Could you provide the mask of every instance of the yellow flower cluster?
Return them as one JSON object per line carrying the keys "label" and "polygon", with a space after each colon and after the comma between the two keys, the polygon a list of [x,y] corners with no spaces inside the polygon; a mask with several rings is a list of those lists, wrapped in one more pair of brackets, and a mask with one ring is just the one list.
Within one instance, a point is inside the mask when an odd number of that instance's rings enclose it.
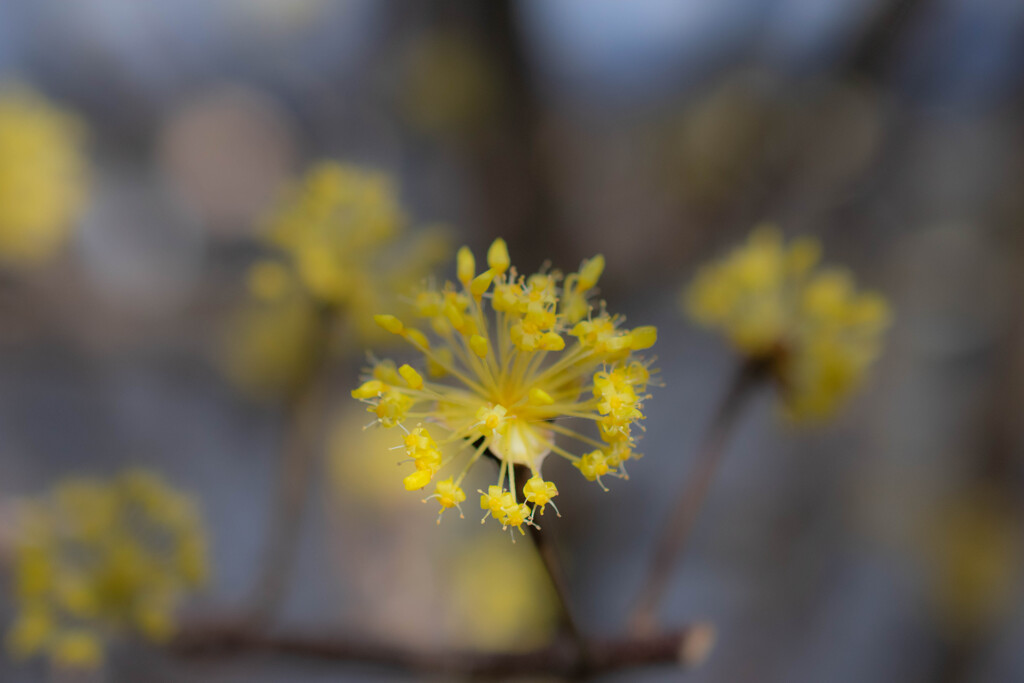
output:
{"label": "yellow flower cluster", "polygon": [[134,630],[155,641],[167,639],[174,631],[174,610],[186,592],[204,583],[207,573],[206,550],[201,519],[191,499],[166,487],[154,474],[129,470],[109,482],[80,478],[63,481],[47,496],[24,503],[14,557],[14,581],[19,613],[7,636],[8,651],[17,658],[46,653],[58,667],[90,668],[102,663],[104,638]]}
{"label": "yellow flower cluster", "polygon": [[0,93],[0,260],[8,264],[30,266],[38,265],[54,254],[64,243],[84,205],[86,188],[86,162],[84,156],[84,127],[74,115],[55,107],[41,96],[25,88],[11,88]]}
{"label": "yellow flower cluster", "polygon": [[227,367],[234,381],[258,394],[275,394],[301,386],[315,364],[316,344],[338,342],[334,323],[340,321],[343,342],[353,335],[360,344],[380,343],[388,338],[373,322],[372,313],[399,303],[397,294],[408,291],[451,253],[445,230],[432,226],[417,230],[415,236],[402,238],[407,224],[391,184],[383,174],[367,172],[353,166],[327,161],[313,165],[267,220],[267,241],[285,257],[261,260],[250,267],[247,284],[252,301],[235,316],[229,328]]}
{"label": "yellow flower cluster", "polygon": [[285,257],[260,260],[249,269],[247,286],[252,300],[233,317],[228,329],[226,367],[233,381],[257,394],[281,394],[302,386],[316,365],[315,358],[322,350],[315,345],[345,343],[353,336],[361,345],[381,342],[388,338],[373,322],[373,312],[398,303],[397,293],[408,292],[452,252],[443,229],[436,227],[420,228],[413,238],[402,238],[407,221],[399,207],[393,186],[384,175],[333,162],[321,162],[310,168],[267,219],[266,236],[269,245]]}
{"label": "yellow flower cluster", "polygon": [[[298,187],[292,190],[268,221],[269,241],[289,256],[296,277],[319,304],[348,315],[360,339],[372,341],[380,338],[379,330],[372,322],[372,313],[394,303],[395,292],[407,291],[450,254],[447,241],[437,229],[420,229],[418,239],[399,241],[405,231],[407,220],[400,207],[395,189],[386,175],[331,161],[323,161],[309,169]],[[271,295],[279,289],[264,279],[253,288],[263,295]]]}
{"label": "yellow flower cluster", "polygon": [[880,353],[881,338],[890,321],[889,307],[879,294],[857,291],[849,274],[842,269],[819,266],[820,246],[812,239],[797,239],[787,246],[778,231],[764,226],[754,231],[747,243],[713,264],[703,267],[684,294],[684,305],[693,319],[703,326],[719,329],[741,353],[754,360],[764,362],[780,385],[785,413],[795,419],[814,419],[829,416],[840,401],[861,381],[867,369]]}
{"label": "yellow flower cluster", "polygon": [[[387,360],[376,362],[352,396],[365,402],[381,427],[401,427],[405,433],[402,446],[415,469],[403,481],[409,491],[423,488],[454,460],[463,460],[461,471],[437,483],[433,495],[443,510],[460,506],[466,496],[460,485],[469,469],[487,452],[501,463],[496,484],[481,492],[480,508],[507,528],[531,524],[559,492],[554,483],[541,478],[541,465],[550,452],[569,460],[592,482],[610,474],[624,476],[624,462],[639,455],[633,451],[650,376],[649,365],[634,354],[654,345],[657,335],[655,327],[623,328],[621,318],[593,308],[587,301],[604,268],[603,256],[593,257],[575,273],[541,272],[527,277],[516,274],[503,239],[493,243],[487,254],[487,269],[477,274],[474,255],[465,246],[456,254],[459,285],[423,286],[414,295],[415,314],[431,330],[437,341],[392,315],[374,316],[380,327],[404,339],[423,355],[423,371]],[[558,444],[556,436],[574,439],[590,451],[581,456]],[[595,422],[598,440],[565,424]],[[531,473],[519,491],[515,481],[517,465]],[[437,442],[424,422],[448,433]]]}

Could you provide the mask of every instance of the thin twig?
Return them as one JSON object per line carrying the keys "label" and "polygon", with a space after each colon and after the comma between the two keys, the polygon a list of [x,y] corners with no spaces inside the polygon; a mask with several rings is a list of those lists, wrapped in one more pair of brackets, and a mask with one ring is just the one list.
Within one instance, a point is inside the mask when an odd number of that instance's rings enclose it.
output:
{"label": "thin twig", "polygon": [[748,361],[738,369],[703,438],[690,474],[686,479],[663,528],[645,580],[630,620],[631,629],[638,633],[649,633],[654,629],[657,609],[704,501],[725,450],[725,446],[742,407],[752,391],[767,374],[764,362]]}
{"label": "thin twig", "polygon": [[287,416],[287,433],[282,450],[278,496],[275,513],[271,521],[265,553],[252,599],[252,618],[263,623],[269,621],[283,603],[299,549],[302,523],[308,505],[309,493],[315,469],[315,445],[320,429],[327,397],[327,367],[333,327],[330,311],[326,309],[321,312],[321,325],[310,350],[312,358],[307,375],[288,405]]}
{"label": "thin twig", "polygon": [[572,610],[565,578],[563,570],[557,554],[557,550],[550,536],[550,531],[544,532],[533,526],[529,526],[529,533],[545,569],[550,578],[553,587],[560,604],[560,631],[568,635],[580,645],[584,642],[583,635],[577,624]]}
{"label": "thin twig", "polygon": [[[555,544],[552,539],[550,529],[545,534],[538,526],[528,525],[528,532],[544,568],[548,575],[560,605],[559,616],[559,634],[570,636],[579,646],[584,642],[583,635],[575,619],[565,575]],[[519,490],[516,495],[526,499],[522,489],[530,475],[530,470],[522,465],[513,465],[516,480]],[[488,456],[496,457],[488,451]]]}
{"label": "thin twig", "polygon": [[542,674],[563,676],[590,675],[637,667],[669,664],[685,668],[699,664],[709,652],[714,639],[713,628],[703,624],[637,638],[597,639],[585,641],[585,648],[570,640],[559,639],[544,647],[523,652],[448,651],[441,649],[425,649],[331,633],[325,628],[288,629],[271,632],[240,626],[235,621],[224,624],[186,626],[171,646],[171,651],[182,657],[215,659],[251,654],[272,654],[292,658],[378,665],[383,667],[420,673],[441,673],[451,675],[519,675]]}

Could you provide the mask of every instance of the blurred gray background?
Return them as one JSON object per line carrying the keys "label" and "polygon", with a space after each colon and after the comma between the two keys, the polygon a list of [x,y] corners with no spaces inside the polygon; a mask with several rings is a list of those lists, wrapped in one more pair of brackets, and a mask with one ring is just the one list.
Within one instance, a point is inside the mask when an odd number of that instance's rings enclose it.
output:
{"label": "blurred gray background", "polygon": [[[200,498],[210,529],[214,583],[196,605],[237,605],[252,587],[272,509],[284,417],[279,403],[246,397],[222,371],[224,322],[239,305],[260,222],[282,183],[317,158],[336,158],[392,173],[415,222],[443,221],[479,253],[498,234],[508,241],[514,263],[529,272],[547,259],[567,270],[598,251],[608,257],[601,295],[634,324],[657,324],[662,388],[654,389],[640,461],[607,493],[556,467],[563,518],[544,520],[561,544],[578,616],[586,631],[621,633],[660,525],[736,362],[729,348],[685,320],[676,299],[696,266],[741,240],[763,219],[822,240],[826,257],[891,299],[896,321],[867,386],[830,423],[798,430],[779,420],[767,390],[746,411],[660,616],[666,624],[711,621],[719,634],[709,661],[685,677],[695,682],[1024,681],[1024,609],[1020,597],[1022,450],[1020,412],[1024,389],[1024,3],[1008,0],[524,0],[520,2],[191,0],[0,3],[0,76],[30,84],[86,119],[93,172],[90,206],[59,262],[19,277],[0,301],[0,495],[7,500],[41,491],[68,473],[107,474],[133,463],[152,467]],[[342,475],[323,476],[308,514],[284,621],[342,626],[422,644],[457,642],[458,627],[441,628],[428,604],[417,609],[387,596],[445,584],[435,545],[476,530],[475,510],[436,529],[432,511],[415,500],[385,504],[348,499]],[[209,663],[180,661],[125,646],[106,672],[112,681],[273,681],[406,680],[377,668],[246,659]],[[338,468],[331,427],[347,409],[363,349],[338,359],[333,403],[323,425],[321,468]],[[0,679],[46,681],[45,666],[0,661]],[[972,581],[971,560],[994,557],[996,577]],[[620,674],[615,680],[678,680],[676,670]]]}

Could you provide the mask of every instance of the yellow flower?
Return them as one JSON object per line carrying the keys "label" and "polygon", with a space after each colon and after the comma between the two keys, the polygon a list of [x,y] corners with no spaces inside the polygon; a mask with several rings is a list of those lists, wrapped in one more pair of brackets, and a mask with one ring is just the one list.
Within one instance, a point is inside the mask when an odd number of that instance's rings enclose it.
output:
{"label": "yellow flower", "polygon": [[434,266],[448,257],[450,250],[446,231],[437,226],[418,229],[413,236],[405,236],[407,220],[401,209],[393,186],[385,175],[326,160],[312,166],[288,192],[266,221],[266,242],[278,255],[252,264],[246,281],[251,299],[229,324],[226,350],[228,374],[242,387],[256,394],[281,394],[303,386],[325,351],[345,350],[391,339],[373,321],[372,314],[382,308],[401,305],[402,295],[430,274]]}
{"label": "yellow flower", "polygon": [[718,261],[702,268],[684,294],[684,307],[698,324],[721,331],[743,355],[766,365],[780,386],[785,414],[795,419],[825,418],[862,380],[867,370],[879,354],[882,336],[890,322],[889,306],[879,294],[857,291],[850,276],[842,269],[819,266],[820,248],[814,239],[798,239],[786,245],[777,229],[762,227],[754,231],[747,242]]}
{"label": "yellow flower", "polygon": [[200,516],[189,498],[168,488],[156,476],[140,471],[128,471],[110,482],[87,479],[69,479],[57,485],[50,495],[26,503],[22,508],[20,529],[15,549],[14,584],[20,614],[6,637],[10,654],[20,658],[46,653],[56,666],[80,668],[96,667],[102,661],[102,639],[109,633],[135,631],[154,641],[166,640],[174,631],[173,612],[185,593],[205,582],[207,573],[204,538]]}
{"label": "yellow flower", "polygon": [[349,317],[360,340],[379,341],[381,337],[372,320],[372,313],[395,303],[396,294],[405,292],[427,275],[434,266],[449,256],[448,241],[440,228],[422,228],[412,240],[404,235],[408,220],[399,206],[396,190],[386,175],[331,161],[323,161],[311,166],[299,184],[289,192],[268,221],[267,234],[270,243],[285,253],[293,265],[298,279],[316,302]]}
{"label": "yellow flower", "polygon": [[54,106],[37,93],[24,88],[10,88],[0,92],[0,260],[8,264],[30,266],[39,265],[50,257],[64,244],[84,206],[86,190],[86,161],[84,155],[84,127],[77,117]]}
{"label": "yellow flower", "polygon": [[[435,496],[445,509],[463,500],[460,485],[469,469],[486,453],[500,462],[497,483],[481,494],[481,508],[507,528],[534,524],[534,516],[558,494],[557,487],[540,476],[543,462],[551,452],[578,465],[586,461],[573,450],[596,448],[605,466],[599,474],[622,475],[620,468],[636,439],[651,372],[635,352],[650,348],[656,340],[655,327],[624,328],[621,319],[586,303],[604,265],[600,256],[585,262],[578,273],[545,272],[523,277],[512,267],[504,240],[494,241],[487,254],[488,269],[478,274],[473,254],[464,246],[456,256],[459,285],[423,286],[415,296],[416,315],[431,329],[435,341],[393,314],[376,315],[379,326],[404,339],[422,354],[429,380],[409,366],[396,367],[392,361],[379,361],[363,375],[364,383],[351,394],[365,403],[382,427],[400,426],[406,433],[404,447],[416,470],[405,478],[407,489],[425,487],[436,473],[452,466],[458,472],[439,484]],[[516,484],[516,466],[531,473],[521,494]],[[558,439],[573,440],[583,445],[571,450]],[[575,427],[595,424],[592,437]],[[430,430],[447,432],[436,441]]]}

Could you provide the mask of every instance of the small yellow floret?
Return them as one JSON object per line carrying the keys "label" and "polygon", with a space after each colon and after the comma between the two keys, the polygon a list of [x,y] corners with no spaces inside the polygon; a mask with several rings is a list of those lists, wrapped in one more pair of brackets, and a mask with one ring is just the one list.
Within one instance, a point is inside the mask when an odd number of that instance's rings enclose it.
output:
{"label": "small yellow floret", "polygon": [[[431,498],[436,498],[441,507],[441,514],[447,509],[459,508],[461,517],[461,508],[460,503],[465,501],[466,497],[465,493],[461,487],[454,483],[453,478],[450,477],[437,483],[435,492]],[[438,523],[440,523],[440,514],[438,518]]]}
{"label": "small yellow floret", "polygon": [[480,358],[484,358],[488,355],[489,349],[489,345],[487,339],[478,334],[473,334],[469,341],[470,346],[475,355]]}
{"label": "small yellow floret", "polygon": [[399,368],[399,372],[410,388],[417,390],[423,388],[424,381],[421,375],[413,368],[409,364],[404,364]]}
{"label": "small yellow floret", "polygon": [[504,516],[502,520],[503,528],[513,527],[519,530],[521,534],[525,535],[525,531],[521,528],[524,523],[532,525],[530,518],[531,511],[530,507],[523,503],[517,503],[513,502],[502,509]]}
{"label": "small yellow floret", "polygon": [[393,315],[385,314],[374,315],[374,321],[384,329],[393,334],[401,334],[404,329],[404,325],[398,318]]}
{"label": "small yellow floret", "polygon": [[[504,520],[505,514],[502,508],[511,501],[511,493],[503,491],[501,487],[496,485],[491,485],[486,493],[482,491],[478,490],[481,495],[480,504],[481,509],[489,512],[489,515],[500,521]],[[483,521],[486,520],[486,514]]]}
{"label": "small yellow floret", "polygon": [[606,455],[602,450],[596,450],[582,456],[581,459],[575,462],[574,466],[579,469],[585,478],[590,481],[594,481],[600,477],[608,474],[610,470]]}
{"label": "small yellow floret", "polygon": [[487,261],[490,268],[494,271],[495,275],[502,275],[507,271],[511,263],[509,253],[504,239],[498,238],[491,245],[487,254]]}
{"label": "small yellow floret", "polygon": [[535,475],[526,482],[523,488],[526,500],[539,507],[542,515],[546,506],[558,493],[556,485],[552,482],[545,482],[539,475]]}
{"label": "small yellow floret", "polygon": [[486,430],[492,433],[496,433],[501,431],[508,411],[505,407],[499,404],[484,405],[479,409],[476,416]]}
{"label": "small yellow floret", "polygon": [[540,339],[536,347],[545,351],[562,351],[565,347],[565,341],[557,332],[546,332]]}
{"label": "small yellow floret", "polygon": [[462,246],[458,251],[456,256],[457,264],[457,276],[459,280],[464,286],[468,286],[475,276],[475,259],[470,249],[466,246]]}
{"label": "small yellow floret", "polygon": [[397,385],[401,383],[401,377],[398,372],[396,364],[390,360],[383,360],[376,364],[372,373],[374,379],[378,379],[388,385]]}
{"label": "small yellow floret", "polygon": [[403,484],[406,490],[410,491],[422,489],[429,483],[433,475],[429,469],[419,469],[403,479]]}
{"label": "small yellow floret", "polygon": [[421,426],[417,426],[406,435],[403,440],[407,451],[410,457],[415,457],[415,453],[418,451],[431,448],[436,448],[436,444],[426,428]]}
{"label": "small yellow floret", "polygon": [[404,331],[404,336],[416,347],[421,350],[429,350],[431,345],[428,339],[420,330],[413,328],[406,328]]}
{"label": "small yellow floret", "polygon": [[440,468],[442,464],[442,456],[439,450],[435,449],[426,449],[416,452],[414,459],[414,464],[418,470],[422,470],[429,471],[431,475],[435,474]]}
{"label": "small yellow floret", "polygon": [[554,404],[554,399],[545,390],[535,387],[530,390],[528,397],[531,404],[537,406],[545,406]]}
{"label": "small yellow floret", "polygon": [[382,381],[375,379],[365,382],[356,389],[351,392],[352,397],[358,399],[369,399],[379,396],[387,387]]}
{"label": "small yellow floret", "polygon": [[413,398],[403,393],[396,387],[389,387],[378,400],[377,404],[368,407],[368,411],[375,414],[382,425],[386,427],[391,427],[400,423],[414,402]]}
{"label": "small yellow floret", "polygon": [[596,284],[604,270],[605,262],[603,255],[599,254],[584,262],[580,269],[579,274],[578,285],[580,289],[585,290],[593,288]]}
{"label": "small yellow floret", "polygon": [[466,499],[466,495],[462,488],[453,482],[453,478],[449,477],[448,479],[442,481],[437,484],[437,494],[440,505],[444,508],[451,508],[455,507]]}
{"label": "small yellow floret", "polygon": [[496,274],[495,270],[487,270],[477,276],[470,282],[469,289],[470,293],[475,299],[479,300],[482,296],[490,287]]}
{"label": "small yellow floret", "polygon": [[629,347],[633,350],[644,350],[650,348],[656,343],[657,337],[657,328],[653,326],[644,326],[633,329],[631,333],[632,339]]}

